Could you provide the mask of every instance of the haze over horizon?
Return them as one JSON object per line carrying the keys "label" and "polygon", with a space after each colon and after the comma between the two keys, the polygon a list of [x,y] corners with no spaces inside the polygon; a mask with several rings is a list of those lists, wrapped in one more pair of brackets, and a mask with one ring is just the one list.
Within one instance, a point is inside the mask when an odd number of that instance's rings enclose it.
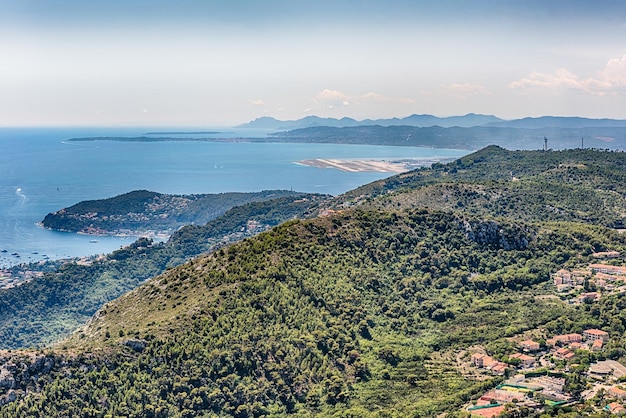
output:
{"label": "haze over horizon", "polygon": [[455,0],[423,1],[301,1],[297,0],[241,1],[150,1],[96,0],[92,1],[0,0],[0,126],[234,126],[266,115],[281,120],[294,120],[310,115],[335,118],[378,119],[429,113],[439,117],[477,113],[512,119],[545,115],[626,119],[626,9],[620,1],[467,1]]}

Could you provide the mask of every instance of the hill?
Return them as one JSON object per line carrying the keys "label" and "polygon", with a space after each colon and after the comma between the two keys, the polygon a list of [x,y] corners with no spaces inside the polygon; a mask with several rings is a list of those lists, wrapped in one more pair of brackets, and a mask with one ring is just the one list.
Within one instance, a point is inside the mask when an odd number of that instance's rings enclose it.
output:
{"label": "hill", "polygon": [[143,190],[139,190],[106,199],[80,202],[72,206],[47,215],[42,221],[42,225],[47,228],[62,231],[96,234],[120,234],[141,236],[149,232],[170,234],[182,226],[192,224],[203,225],[223,214],[233,207],[251,202],[267,200],[284,196],[297,196],[297,192],[282,190],[263,191],[256,193],[230,193],[187,195],[170,195]]}
{"label": "hill", "polygon": [[549,126],[538,128],[518,128],[502,126],[450,127],[378,126],[332,127],[321,126],[297,129],[270,134],[266,139],[255,139],[255,141],[268,141],[314,143],[330,143],[428,147],[477,150],[493,144],[509,149],[532,150],[544,149],[544,138],[548,138],[548,147],[554,149],[588,148],[621,150],[626,148],[626,127],[559,127]]}
{"label": "hill", "polygon": [[44,271],[43,276],[23,283],[19,286],[0,290],[0,349],[9,349],[47,346],[70,333],[85,322],[104,304],[135,288],[148,279],[203,253],[259,233],[287,220],[307,215],[326,195],[296,194],[263,201],[250,203],[230,209],[227,213],[204,225],[190,225],[182,228],[173,234],[167,242],[157,243],[147,238],[142,238],[130,245],[107,255],[84,260],[68,260],[56,269],[38,265],[27,266],[26,269],[36,269]]}
{"label": "hill", "polygon": [[529,151],[511,151],[495,146],[491,146],[447,164],[437,164],[375,182],[356,189],[338,198],[335,203],[335,207],[357,204],[367,200],[375,207],[397,208],[402,207],[424,207],[458,211],[479,216],[496,216],[529,222],[562,221],[573,221],[601,225],[614,228],[623,228],[626,221],[626,155],[622,152],[583,150],[577,149],[545,152]]}
{"label": "hill", "polygon": [[[508,151],[497,147],[489,147],[455,162],[402,174],[363,187],[322,205],[320,218],[289,221],[260,234],[172,268],[101,308],[86,326],[52,349],[41,353],[6,353],[0,371],[5,383],[1,399],[12,401],[0,407],[0,417],[51,416],[312,416],[464,416],[458,408],[502,382],[503,377],[468,365],[471,352],[487,352],[514,374],[518,364],[511,359],[519,341],[532,335],[546,348],[549,336],[599,328],[612,335],[600,352],[578,350],[573,361],[546,356],[550,373],[557,373],[570,402],[578,404],[576,412],[558,404],[535,408],[507,403],[518,416],[537,417],[542,413],[592,417],[609,402],[599,396],[586,401],[580,393],[595,381],[584,376],[591,363],[606,359],[622,361],[626,358],[626,306],[619,289],[602,291],[601,299],[585,299],[580,293],[595,291],[599,279],[587,280],[569,293],[557,293],[552,280],[555,272],[585,268],[608,250],[618,255],[609,262],[617,267],[625,262],[626,236],[606,226],[623,218],[617,200],[604,199],[606,194],[622,195],[625,153],[576,150],[557,152]],[[565,205],[555,218],[545,219],[546,206],[563,199]],[[566,206],[585,196],[582,212],[595,203],[596,211],[580,214]],[[189,242],[207,242],[200,233],[191,235]],[[548,192],[553,193],[545,203],[535,201]],[[544,185],[543,193],[529,193]]]}
{"label": "hill", "polygon": [[609,127],[626,127],[626,120],[604,119],[593,119],[577,117],[565,117],[544,116],[536,118],[528,118],[506,121],[500,121],[490,122],[489,126],[520,128],[528,128],[532,129],[537,128],[558,127],[563,128],[586,128]]}
{"label": "hill", "polygon": [[[336,216],[288,223],[253,238],[171,270],[102,308],[87,327],[45,358],[54,360],[52,380],[43,386],[39,395],[6,405],[0,412],[5,416],[25,416],[29,410],[41,410],[52,416],[66,415],[191,416],[210,414],[240,417],[289,414],[363,416],[386,413],[404,416],[432,416],[455,408],[497,382],[497,377],[478,381],[464,377],[455,364],[455,350],[479,344],[500,344],[510,337],[537,328],[568,332],[585,325],[606,326],[616,318],[596,316],[550,299],[538,298],[552,271],[588,252],[590,241],[624,251],[623,237],[598,228],[568,225],[535,227],[460,217],[447,213],[422,211],[381,212],[352,210]],[[21,390],[34,390],[31,382],[23,381]]]}

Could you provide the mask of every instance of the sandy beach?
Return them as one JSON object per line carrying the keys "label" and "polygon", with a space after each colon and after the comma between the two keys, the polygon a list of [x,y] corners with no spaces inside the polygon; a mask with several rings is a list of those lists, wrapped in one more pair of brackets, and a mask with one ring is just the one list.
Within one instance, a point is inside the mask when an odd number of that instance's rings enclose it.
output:
{"label": "sandy beach", "polygon": [[410,169],[406,164],[401,163],[377,160],[350,160],[328,159],[313,159],[298,161],[298,164],[320,168],[332,168],[350,172],[380,172],[399,173],[407,171]]}

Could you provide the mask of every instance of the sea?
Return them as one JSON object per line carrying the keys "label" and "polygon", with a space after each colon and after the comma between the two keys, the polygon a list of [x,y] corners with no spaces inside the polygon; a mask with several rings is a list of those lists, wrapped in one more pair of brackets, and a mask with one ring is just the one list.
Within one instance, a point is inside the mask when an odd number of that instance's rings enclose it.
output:
{"label": "sea", "polygon": [[[192,134],[181,132],[180,128],[164,133],[164,128],[0,128],[0,268],[47,259],[59,259],[108,253],[133,242],[135,237],[90,236],[46,230],[38,224],[47,214],[86,200],[102,199],[141,189],[170,194],[191,194],[256,191],[280,189],[336,195],[393,174],[376,172],[348,172],[327,168],[319,168],[297,164],[300,160],[321,159],[387,160],[447,160],[467,155],[467,150],[385,146],[327,144],[259,143],[247,142],[245,138],[266,136],[270,131],[230,128],[194,129]],[[75,142],[67,139],[87,137],[119,137],[154,136],[153,132],[162,132],[155,136],[206,138],[231,138],[231,141],[181,142],[131,142],[109,141]]]}

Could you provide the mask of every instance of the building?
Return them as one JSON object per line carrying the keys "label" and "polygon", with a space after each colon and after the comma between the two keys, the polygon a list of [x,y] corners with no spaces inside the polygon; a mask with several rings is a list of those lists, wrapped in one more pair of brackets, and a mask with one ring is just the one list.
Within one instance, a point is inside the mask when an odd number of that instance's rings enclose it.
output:
{"label": "building", "polygon": [[506,371],[509,366],[505,363],[501,362],[496,362],[495,364],[490,367],[491,372],[497,375],[504,375]]}
{"label": "building", "polygon": [[471,359],[472,364],[476,367],[481,368],[485,367],[485,358],[490,357],[485,354],[479,353],[476,353],[472,354]]}
{"label": "building", "polygon": [[519,343],[519,346],[522,350],[532,352],[541,350],[540,349],[540,344],[534,341],[530,340],[526,340]]}
{"label": "building", "polygon": [[620,403],[616,402],[613,402],[608,404],[605,408],[606,410],[612,414],[617,415],[622,415],[626,414],[626,408],[623,407]]}
{"label": "building", "polygon": [[583,338],[583,336],[579,334],[575,333],[570,333],[572,334],[566,334],[554,336],[553,338],[546,340],[546,344],[554,346],[558,343],[565,344],[569,344],[573,342],[582,342]]}
{"label": "building", "polygon": [[610,397],[621,400],[626,399],[626,390],[624,390],[618,387],[612,387],[608,389],[608,393]]}
{"label": "building", "polygon": [[588,341],[602,340],[603,342],[607,342],[609,339],[609,335],[607,332],[597,329],[589,329],[584,331],[583,332],[583,337]]}
{"label": "building", "polygon": [[567,287],[584,284],[583,283],[585,279],[591,276],[591,271],[579,270],[574,270],[570,271],[568,270],[562,269],[555,273],[554,278],[554,284],[558,287],[567,285]]}
{"label": "building", "polygon": [[618,379],[626,376],[626,366],[613,360],[605,360],[594,363],[589,366],[589,374],[594,375],[600,377],[605,377],[612,374],[614,378]]}
{"label": "building", "polygon": [[510,356],[512,358],[519,359],[520,361],[520,365],[525,368],[533,367],[535,363],[535,358],[531,356],[525,354],[519,353],[517,353]]}
{"label": "building", "polygon": [[583,347],[587,347],[582,345],[584,344],[578,342],[574,342],[569,345],[570,350],[574,350],[583,349]]}
{"label": "building", "polygon": [[585,293],[581,293],[579,297],[579,299],[580,303],[589,302],[593,302],[599,300],[601,296],[600,293],[596,292],[587,292]]}
{"label": "building", "polygon": [[607,274],[599,272],[595,274],[596,283],[599,287],[598,281],[610,282],[612,283],[618,280],[624,280],[622,279],[624,278],[614,274]]}
{"label": "building", "polygon": [[609,265],[605,264],[590,264],[588,267],[591,271],[596,272],[615,275],[624,276],[626,275],[626,267]]}
{"label": "building", "polygon": [[589,375],[593,376],[597,378],[601,378],[604,379],[613,373],[614,370],[606,361],[602,361],[597,363],[591,364],[588,371]]}
{"label": "building", "polygon": [[569,360],[573,358],[575,355],[573,352],[566,348],[560,348],[553,354],[559,359],[565,360]]}

